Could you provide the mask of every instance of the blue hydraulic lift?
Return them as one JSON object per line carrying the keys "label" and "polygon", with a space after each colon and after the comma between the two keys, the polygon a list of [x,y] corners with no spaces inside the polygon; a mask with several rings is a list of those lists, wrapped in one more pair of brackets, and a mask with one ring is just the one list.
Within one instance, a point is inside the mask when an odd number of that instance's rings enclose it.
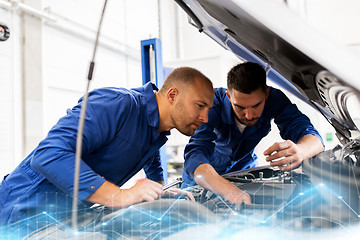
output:
{"label": "blue hydraulic lift", "polygon": [[[142,83],[144,84],[150,81],[156,85],[160,89],[163,84],[165,79],[172,69],[164,68],[162,64],[162,58],[161,41],[157,37],[152,39],[142,40],[141,43],[141,55],[142,77]],[[166,146],[164,145],[160,150],[161,165],[162,165],[165,184],[167,184],[168,176],[167,169]]]}

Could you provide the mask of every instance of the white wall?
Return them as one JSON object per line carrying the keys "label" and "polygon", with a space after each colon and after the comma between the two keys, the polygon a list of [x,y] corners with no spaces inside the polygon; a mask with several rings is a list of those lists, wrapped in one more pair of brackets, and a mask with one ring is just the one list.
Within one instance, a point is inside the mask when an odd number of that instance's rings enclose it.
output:
{"label": "white wall", "polygon": [[[14,159],[18,159],[22,158],[21,152],[23,140],[22,129],[22,118],[18,118],[19,114],[22,110],[22,103],[20,98],[18,97],[22,95],[21,84],[21,78],[22,62],[19,56],[20,43],[21,39],[12,36],[18,36],[19,30],[17,29],[11,32],[11,37],[8,41],[0,42],[0,64],[1,68],[0,79],[0,107],[1,111],[0,124],[0,161],[1,165],[0,172],[0,180],[2,180],[2,176],[15,167],[16,167],[17,163]],[[0,8],[0,22],[6,25],[10,28],[15,25],[20,25],[20,19],[15,15],[10,12]]]}
{"label": "white wall", "polygon": [[[85,88],[88,68],[93,52],[95,35],[103,5],[103,1],[44,1],[42,6],[64,23],[65,28],[75,28],[76,33],[67,32],[52,24],[45,24],[43,34],[43,48],[44,68],[43,73],[44,83],[44,104],[45,108],[44,119],[44,130],[48,130],[57,120],[61,116],[65,114],[66,108],[73,106],[82,94]],[[133,87],[141,85],[140,40],[155,36],[158,32],[157,15],[157,1],[139,1],[129,0],[127,1],[108,1],[100,37],[100,43],[96,55],[94,76],[91,85],[92,89],[106,86]],[[139,9],[139,4],[144,7]],[[144,22],[139,21],[140,17]],[[89,39],[83,36],[91,37]]]}
{"label": "white wall", "polygon": [[[11,8],[7,1],[1,0],[0,5],[0,22],[9,26],[11,34],[9,40],[0,43],[0,53],[1,73],[0,80],[0,102],[2,109],[0,129],[0,159],[1,163],[0,176],[10,172],[39,142],[60,117],[64,115],[67,108],[72,107],[84,93],[89,63],[92,57],[95,35],[104,1],[86,0],[70,1],[59,0],[55,1],[27,0],[24,4],[50,18],[40,18],[31,14],[25,13],[17,8]],[[96,57],[96,66],[91,89],[106,86],[133,87],[141,85],[140,40],[149,38],[158,37],[159,29],[157,12],[158,6],[156,0],[126,0],[122,1],[109,1],[105,14],[100,42]]]}

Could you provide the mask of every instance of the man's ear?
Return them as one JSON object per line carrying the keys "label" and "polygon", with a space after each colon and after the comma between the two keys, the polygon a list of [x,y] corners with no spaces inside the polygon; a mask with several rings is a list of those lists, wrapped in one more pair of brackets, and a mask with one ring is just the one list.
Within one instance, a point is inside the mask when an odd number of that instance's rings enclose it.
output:
{"label": "man's ear", "polygon": [[269,95],[269,88],[270,90],[269,86],[267,86],[265,91],[266,97],[265,99],[267,99]]}
{"label": "man's ear", "polygon": [[229,99],[230,101],[231,99],[230,94],[228,89],[227,91],[226,89],[226,94]]}
{"label": "man's ear", "polygon": [[175,102],[177,95],[178,97],[179,92],[177,88],[174,87],[170,88],[167,92],[167,99],[170,104],[173,104]]}
{"label": "man's ear", "polygon": [[230,95],[229,90],[226,90],[225,94],[226,92],[226,97],[227,95],[230,100]]}

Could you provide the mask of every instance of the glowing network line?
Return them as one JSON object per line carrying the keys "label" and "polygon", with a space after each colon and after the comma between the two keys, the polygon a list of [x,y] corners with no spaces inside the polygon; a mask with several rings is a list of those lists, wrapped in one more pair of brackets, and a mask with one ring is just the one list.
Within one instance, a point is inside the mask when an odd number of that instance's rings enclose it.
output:
{"label": "glowing network line", "polygon": [[[265,219],[261,221],[261,223],[265,223],[277,213],[279,212],[289,205],[297,199],[302,196],[306,194],[304,192],[300,192],[299,194],[290,201],[288,202],[272,214],[268,217]],[[312,187],[314,188],[311,188],[305,191],[306,192],[310,192],[315,188],[317,187]]]}
{"label": "glowing network line", "polygon": [[[154,239],[158,236],[160,235],[161,231],[160,231],[151,239]],[[151,234],[150,233],[148,237],[150,237]],[[146,239],[147,239],[147,238],[146,237]]]}
{"label": "glowing network line", "polygon": [[169,212],[171,208],[175,205],[175,203],[179,201],[179,198],[177,198],[174,202],[164,213],[160,218],[161,220],[163,216],[164,217],[167,213],[168,212]]}
{"label": "glowing network line", "polygon": [[[286,204],[280,208],[264,220],[260,222],[264,224],[265,223],[277,213],[279,212],[290,204],[294,201],[301,196],[302,196],[306,193],[302,192]],[[359,218],[360,218],[359,214],[344,200],[342,196],[339,195],[327,188],[326,188],[329,192],[330,193],[337,197],[342,202]],[[316,189],[320,187],[324,187],[325,185],[321,183],[317,186],[313,187]],[[329,219],[322,217],[311,217],[311,219],[317,219],[315,218],[325,219],[329,221]],[[331,220],[331,222],[334,222],[342,226],[340,222],[333,220]],[[300,219],[302,219],[307,218],[304,216],[300,217]],[[311,188],[306,191],[308,192],[310,191],[314,188]],[[295,221],[295,219],[291,220],[294,221]],[[299,219],[299,218],[295,218],[298,219]]]}
{"label": "glowing network line", "polygon": [[[116,231],[116,227],[109,224],[109,221],[117,217],[124,218],[123,214],[127,214],[130,209],[135,210],[134,214],[140,213],[150,217],[152,219],[159,221],[163,221],[164,216],[168,215],[169,216],[165,219],[170,221],[174,219],[177,223],[170,226],[165,229],[158,229],[157,233],[151,232],[145,239],[155,239],[162,236],[165,234],[170,236],[172,232],[176,232],[180,229],[188,228],[186,226],[193,226],[199,222],[193,223],[189,221],[183,221],[173,217],[169,213],[180,199],[177,198],[164,210],[155,214],[150,210],[132,205],[122,211],[120,215],[114,216],[100,224],[104,226],[108,225],[112,226],[112,230],[102,230],[102,233],[109,231],[123,238],[130,239]],[[324,188],[332,195],[348,208],[353,213],[360,218],[360,217],[356,212],[343,197],[322,183],[321,183],[308,189],[304,192],[301,192],[284,205],[267,217],[261,221],[257,219],[246,216],[235,211],[222,197],[218,196],[219,199],[229,211],[227,212],[236,216],[239,215],[245,219],[256,221],[254,222],[265,224],[279,212],[295,201],[297,199],[302,196],[307,195],[315,189]],[[272,232],[277,232],[292,223],[304,219],[317,219],[326,220],[330,222],[338,224],[342,228],[347,230],[341,222],[328,217],[310,216],[302,216],[294,218],[284,222],[272,229]],[[37,215],[30,217],[35,218],[41,216],[42,214],[55,222],[50,224],[55,224],[64,225],[68,229],[72,231],[75,235],[80,232],[74,231],[68,226],[54,217],[54,216],[45,211]],[[97,213],[93,221],[87,225],[96,224],[96,219],[100,217],[103,212]],[[255,196],[265,184],[265,182],[254,192]],[[230,221],[225,223],[229,224],[235,223]],[[132,223],[136,223],[136,221],[132,219]],[[147,227],[151,228],[151,224]],[[29,220],[30,219],[22,220],[24,221]],[[235,221],[237,217],[232,220]],[[213,199],[210,200],[215,202]]]}
{"label": "glowing network line", "polygon": [[350,232],[341,222],[334,220],[330,218],[315,216],[302,216],[295,218],[281,224],[271,231],[275,232],[279,231],[283,229],[282,227],[285,226],[289,225],[294,222],[300,219],[305,219],[309,218],[310,219],[314,219],[327,220],[327,221],[335,223],[339,225],[344,230],[348,231],[350,234]]}
{"label": "glowing network line", "polygon": [[[50,215],[45,211],[41,213],[42,215],[43,214],[50,218],[60,225],[63,225],[67,228],[66,224],[63,223],[57,219]],[[40,214],[36,215],[39,216]]]}
{"label": "glowing network line", "polygon": [[240,215],[235,211],[222,199],[220,195],[217,195],[219,199],[223,202],[228,209],[229,210],[231,211],[234,216],[238,216],[244,218],[246,220],[251,220],[253,222],[258,222],[259,219],[258,219],[251,217],[242,215],[242,214]]}
{"label": "glowing network line", "polygon": [[[158,220],[158,218],[147,212],[143,210],[139,210],[142,209],[134,206],[134,205],[130,207],[132,207],[132,209],[133,209],[150,217],[154,219]],[[120,216],[115,216],[118,217]]]}
{"label": "glowing network line", "polygon": [[116,234],[117,235],[121,237],[121,239],[125,239],[123,238],[128,239],[132,239],[130,237],[126,237],[126,236],[117,232],[113,230],[111,232]]}
{"label": "glowing network line", "polygon": [[360,199],[360,194],[357,180],[354,170],[354,166],[352,165],[351,167],[352,171],[356,186],[356,189],[359,197]]}
{"label": "glowing network line", "polygon": [[[332,193],[332,195],[337,197],[339,199],[348,207],[350,211],[354,213],[359,219],[360,217],[359,213],[358,213],[345,201],[341,195],[339,195],[335,192],[328,188],[326,188],[331,195]],[[324,187],[324,185],[321,186]]]}
{"label": "glowing network line", "polygon": [[359,218],[360,217],[358,213],[345,201],[344,200],[341,196],[338,196],[338,197],[350,210],[351,211]]}
{"label": "glowing network line", "polygon": [[[266,184],[265,180],[254,193],[255,196],[257,192],[264,186],[265,186],[265,182]],[[271,176],[274,177],[274,175]]]}
{"label": "glowing network line", "polygon": [[226,206],[226,208],[227,206],[230,211],[231,209],[231,212],[235,215],[234,213],[236,213],[226,202],[222,199],[220,195],[218,195],[218,197]]}
{"label": "glowing network line", "polygon": [[[143,209],[139,207],[137,207],[133,205],[127,208],[126,210],[133,209],[140,213],[144,214],[154,219],[155,220],[162,221],[164,217],[173,207],[179,200],[180,199],[176,199],[171,205],[169,208],[167,208],[165,212],[161,214],[162,213],[157,213],[162,215],[159,217],[153,215],[151,210],[148,211],[141,210]],[[180,221],[177,219],[173,218],[170,216],[169,215],[169,220],[175,220]],[[120,216],[115,216],[112,218],[116,218]],[[125,214],[125,210],[122,214],[122,215]],[[148,212],[150,211],[150,213]]]}
{"label": "glowing network line", "polygon": [[[123,210],[122,214],[124,214],[129,211],[129,210],[133,208],[133,205],[132,205],[127,208],[123,209],[119,209],[119,210]],[[95,217],[93,222],[96,223],[96,220],[101,216],[99,215],[104,213],[104,209],[98,213],[96,217]],[[118,216],[114,216],[111,218],[106,220],[106,221],[110,221]],[[103,225],[107,225],[105,224],[104,223],[107,223],[105,222],[104,222],[103,224]],[[88,223],[91,224],[93,223]],[[89,226],[88,224],[87,226]]]}
{"label": "glowing network line", "polygon": [[267,218],[266,219],[261,222],[264,223],[265,223],[277,213],[279,212],[290,204],[294,201],[301,196],[303,195],[298,194],[300,195],[298,195],[290,201],[280,208]]}

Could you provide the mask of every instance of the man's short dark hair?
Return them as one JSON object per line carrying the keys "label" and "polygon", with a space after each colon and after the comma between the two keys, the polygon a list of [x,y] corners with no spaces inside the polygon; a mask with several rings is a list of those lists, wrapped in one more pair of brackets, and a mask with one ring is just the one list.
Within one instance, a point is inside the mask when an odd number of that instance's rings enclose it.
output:
{"label": "man's short dark hair", "polygon": [[246,63],[241,63],[235,66],[228,72],[227,79],[227,85],[229,92],[233,89],[242,93],[249,94],[256,90],[260,88],[265,91],[267,86],[266,83],[266,73],[263,67],[257,63],[251,62],[244,62]]}

